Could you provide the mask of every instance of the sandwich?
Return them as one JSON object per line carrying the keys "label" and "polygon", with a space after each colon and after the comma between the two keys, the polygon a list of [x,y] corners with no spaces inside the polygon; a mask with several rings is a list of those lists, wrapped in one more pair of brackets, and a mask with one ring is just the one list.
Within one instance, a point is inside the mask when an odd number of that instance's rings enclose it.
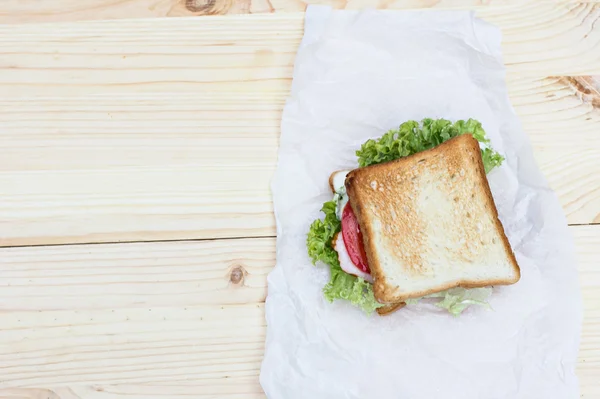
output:
{"label": "sandwich", "polygon": [[513,284],[520,279],[520,270],[501,223],[488,183],[486,174],[503,162],[503,157],[492,149],[480,123],[474,120],[452,122],[442,119],[425,119],[420,122],[408,121],[375,140],[368,140],[357,152],[359,168],[333,172],[328,179],[334,198],[325,203],[322,210],[325,216],[313,222],[307,236],[308,253],[314,263],[326,263],[330,270],[330,281],[323,289],[326,300],[346,300],[368,313],[388,314],[421,301],[430,303],[457,316],[471,305],[486,305],[493,286]]}

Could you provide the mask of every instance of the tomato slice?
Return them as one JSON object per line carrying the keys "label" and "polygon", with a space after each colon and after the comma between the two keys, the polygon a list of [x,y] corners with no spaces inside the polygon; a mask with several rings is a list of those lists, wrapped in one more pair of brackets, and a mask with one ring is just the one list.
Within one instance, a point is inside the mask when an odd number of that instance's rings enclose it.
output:
{"label": "tomato slice", "polygon": [[370,269],[368,265],[367,259],[364,247],[363,239],[358,222],[352,208],[348,202],[342,211],[342,234],[345,246],[352,262],[362,271],[366,273],[370,273]]}

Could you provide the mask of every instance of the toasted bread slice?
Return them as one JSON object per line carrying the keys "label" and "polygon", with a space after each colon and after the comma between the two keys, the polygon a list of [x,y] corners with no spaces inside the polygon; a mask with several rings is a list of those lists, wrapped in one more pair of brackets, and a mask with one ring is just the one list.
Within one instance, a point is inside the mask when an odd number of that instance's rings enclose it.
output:
{"label": "toasted bread slice", "polygon": [[487,180],[478,143],[470,134],[464,134],[431,149],[394,161],[354,170],[347,177],[345,181],[350,203],[357,217],[364,239],[366,254],[374,281],[374,295],[379,302],[391,304],[456,287],[472,288],[516,283],[520,277],[520,270],[500,222]]}
{"label": "toasted bread slice", "polygon": [[386,305],[376,309],[377,313],[381,316],[389,315],[390,314],[406,306],[406,302],[399,302],[401,303],[390,304],[386,304]]}
{"label": "toasted bread slice", "polygon": [[[335,193],[340,187],[344,185],[344,181],[346,176],[351,170],[341,170],[332,173],[329,179],[329,183],[332,193]],[[379,315],[388,315],[405,306],[406,306],[406,302],[398,302],[400,303],[388,304],[384,305],[386,306],[381,307],[376,310]],[[334,244],[337,240],[337,233],[333,240]],[[334,247],[335,250],[335,244]]]}
{"label": "toasted bread slice", "polygon": [[335,194],[337,190],[344,186],[345,179],[346,175],[351,171],[349,170],[339,170],[332,173],[329,178],[329,184],[332,194]]}

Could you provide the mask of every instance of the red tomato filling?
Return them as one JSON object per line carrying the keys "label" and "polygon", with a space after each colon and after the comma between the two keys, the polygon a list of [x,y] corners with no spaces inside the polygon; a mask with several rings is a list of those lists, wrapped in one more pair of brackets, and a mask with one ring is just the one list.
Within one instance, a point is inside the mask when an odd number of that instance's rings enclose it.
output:
{"label": "red tomato filling", "polygon": [[368,265],[367,259],[364,247],[363,239],[358,222],[352,208],[348,202],[343,210],[342,217],[342,234],[345,246],[352,262],[362,271],[370,274],[370,269]]}

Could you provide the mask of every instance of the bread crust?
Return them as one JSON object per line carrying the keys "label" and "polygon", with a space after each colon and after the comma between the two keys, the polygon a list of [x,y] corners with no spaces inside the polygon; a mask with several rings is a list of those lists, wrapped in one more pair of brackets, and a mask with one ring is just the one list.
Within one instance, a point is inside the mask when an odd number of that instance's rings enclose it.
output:
{"label": "bread crust", "polygon": [[[385,304],[387,305],[376,309],[377,313],[381,316],[389,315],[402,308],[407,305],[405,302],[398,302],[400,303]],[[329,184],[332,194],[335,194],[335,188],[333,184],[333,180],[335,175],[341,171],[335,171],[330,175],[329,180]],[[334,244],[337,240],[338,233],[336,233],[333,238]],[[335,244],[334,247],[335,250]]]}
{"label": "bread crust", "polygon": [[[456,287],[475,288],[496,285],[504,285],[513,284],[520,279],[520,269],[500,221],[486,175],[478,142],[468,133],[449,140],[432,149],[421,152],[393,161],[353,170],[348,175],[345,182],[350,203],[354,211],[360,226],[364,241],[366,254],[374,281],[374,292],[377,302],[389,304],[395,304],[410,298],[416,298]],[[425,160],[434,160],[440,154],[444,154],[449,161],[465,163],[463,157],[469,157],[475,168],[478,184],[478,190],[483,193],[485,201],[483,205],[493,221],[496,230],[502,242],[505,254],[513,269],[513,275],[509,278],[475,280],[467,279],[453,281],[424,290],[420,290],[408,293],[400,293],[400,287],[389,282],[382,267],[380,257],[373,239],[374,235],[373,221],[369,219],[367,208],[370,204],[371,199],[365,188],[366,179],[383,176],[381,172],[410,167]],[[410,262],[417,272],[419,268],[419,259],[415,258]]]}
{"label": "bread crust", "polygon": [[387,304],[384,306],[376,309],[377,313],[381,316],[385,316],[391,314],[400,309],[401,309],[406,306],[406,302],[399,302],[401,303],[391,304]]}
{"label": "bread crust", "polygon": [[334,172],[330,174],[329,181],[328,179],[330,189],[333,195],[336,191],[334,187],[333,181],[335,174],[336,174],[341,171],[334,171]]}

